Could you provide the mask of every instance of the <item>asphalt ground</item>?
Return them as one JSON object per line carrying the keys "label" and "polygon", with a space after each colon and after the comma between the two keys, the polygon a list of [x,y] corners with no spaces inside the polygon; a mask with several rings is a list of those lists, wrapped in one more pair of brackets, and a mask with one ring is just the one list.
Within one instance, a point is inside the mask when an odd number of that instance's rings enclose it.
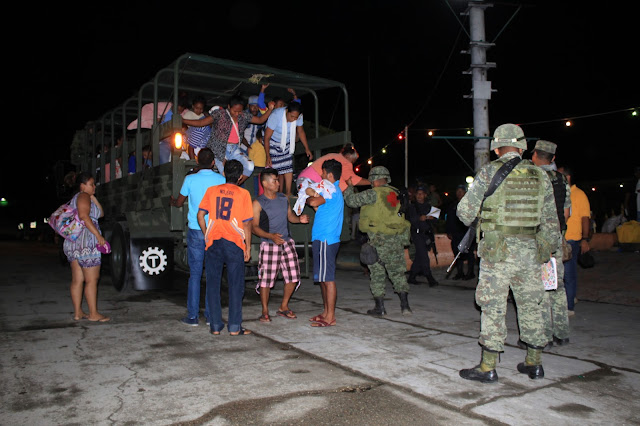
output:
{"label": "asphalt ground", "polygon": [[388,315],[380,319],[365,314],[373,305],[364,271],[348,260],[356,249],[346,245],[338,274],[337,326],[313,329],[307,319],[323,310],[319,287],[306,278],[289,305],[299,317],[292,320],[275,315],[283,284],[278,282],[272,293],[272,323],[259,323],[260,304],[252,282],[247,282],[243,308],[244,326],[255,332],[249,336],[211,335],[202,320],[197,328],[179,323],[185,312],[187,275],[176,273],[172,290],[120,294],[112,288],[108,274],[102,277],[99,289],[100,312],[113,317],[107,324],[73,320],[68,288],[71,271],[60,264],[55,246],[39,242],[1,241],[0,247],[2,297],[0,303],[0,401],[0,425],[100,424],[308,425],[487,424],[639,424],[640,376],[640,253],[615,249],[595,252],[596,267],[579,270],[578,302],[571,324],[571,344],[549,348],[543,355],[544,380],[532,380],[515,369],[526,353],[515,345],[518,339],[515,308],[509,303],[507,315],[509,334],[498,367],[499,383],[486,385],[461,379],[457,370],[477,365],[481,353],[477,342],[480,314],[474,302],[475,282],[445,279],[445,264],[433,269],[440,286],[412,285],[409,301],[414,315],[401,316],[398,298],[388,284],[385,300]]}

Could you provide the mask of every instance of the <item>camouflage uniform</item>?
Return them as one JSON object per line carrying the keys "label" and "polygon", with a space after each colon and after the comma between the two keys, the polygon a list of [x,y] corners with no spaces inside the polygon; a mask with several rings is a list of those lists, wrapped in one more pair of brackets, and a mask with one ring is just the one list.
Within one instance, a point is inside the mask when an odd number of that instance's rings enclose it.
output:
{"label": "camouflage uniform", "polygon": [[[478,285],[476,291],[476,302],[482,309],[479,343],[483,348],[482,363],[477,367],[460,371],[461,377],[482,382],[495,382],[498,378],[495,369],[497,354],[503,351],[507,330],[505,322],[509,289],[513,292],[518,309],[518,322],[522,339],[528,344],[527,361],[518,365],[518,370],[532,378],[543,378],[544,374],[541,363],[541,352],[547,342],[542,317],[543,300],[545,292],[541,275],[541,265],[549,260],[551,254],[557,250],[560,239],[559,226],[551,184],[546,174],[528,160],[522,160],[511,172],[492,195],[483,200],[492,178],[503,164],[521,154],[513,151],[504,153],[500,158],[482,167],[477,175],[471,188],[458,204],[457,215],[467,227],[479,216],[477,234],[479,238],[478,255],[481,259]],[[526,150],[526,140],[521,129],[512,123],[497,128],[491,144],[492,150],[506,145]]]}
{"label": "camouflage uniform", "polygon": [[394,291],[399,294],[401,301],[401,307],[403,314],[411,314],[407,299],[409,288],[405,274],[406,266],[404,256],[404,246],[409,245],[409,236],[408,232],[410,224],[399,211],[400,203],[396,190],[388,184],[391,180],[388,170],[381,166],[375,166],[370,172],[369,179],[372,183],[378,179],[387,178],[387,184],[356,193],[351,185],[344,192],[345,203],[352,208],[360,207],[359,230],[368,235],[370,244],[376,248],[379,257],[379,261],[369,266],[370,276],[370,289],[377,307],[367,313],[381,316],[385,314],[383,299],[385,295],[386,278],[387,274],[393,286]]}
{"label": "camouflage uniform", "polygon": [[[562,260],[562,250],[558,249],[553,255],[556,260],[557,270],[558,285],[556,290],[550,290],[545,292],[543,314],[543,318],[545,326],[545,335],[548,342],[555,342],[561,344],[568,343],[569,335],[570,332],[569,327],[568,310],[566,300],[566,291],[564,285],[564,264]],[[555,199],[558,215],[563,214],[564,210],[571,208],[570,191],[570,187],[565,176],[558,172],[555,162],[547,165],[538,166],[545,171],[550,179],[553,188],[557,183],[559,187],[564,186],[564,202],[562,206],[558,206],[559,199]],[[556,144],[546,141],[538,140],[534,149],[544,151],[555,155],[556,148]],[[563,236],[566,229],[566,223],[563,230],[561,229]],[[559,216],[559,220],[562,224],[564,221]],[[560,239],[560,248],[562,243]],[[559,178],[560,182],[556,183]]]}

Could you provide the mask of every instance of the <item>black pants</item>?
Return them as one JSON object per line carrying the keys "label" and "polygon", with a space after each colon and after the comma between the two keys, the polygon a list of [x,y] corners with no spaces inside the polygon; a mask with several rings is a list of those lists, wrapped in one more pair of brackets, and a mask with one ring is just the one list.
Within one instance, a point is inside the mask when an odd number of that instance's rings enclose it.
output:
{"label": "black pants", "polygon": [[415,256],[410,271],[411,276],[422,275],[426,277],[431,277],[430,261],[428,253],[427,240],[427,236],[424,234],[413,234],[412,237],[415,248]]}

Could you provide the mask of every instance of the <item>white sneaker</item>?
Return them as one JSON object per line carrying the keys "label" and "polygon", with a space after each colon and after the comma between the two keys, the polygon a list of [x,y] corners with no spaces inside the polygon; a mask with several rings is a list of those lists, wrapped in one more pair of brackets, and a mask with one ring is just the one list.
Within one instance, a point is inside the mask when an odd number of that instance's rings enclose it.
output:
{"label": "white sneaker", "polygon": [[571,310],[568,310],[568,316],[571,317],[575,315],[575,311]]}
{"label": "white sneaker", "polygon": [[574,304],[577,304],[578,302],[578,301],[577,297],[574,297]]}

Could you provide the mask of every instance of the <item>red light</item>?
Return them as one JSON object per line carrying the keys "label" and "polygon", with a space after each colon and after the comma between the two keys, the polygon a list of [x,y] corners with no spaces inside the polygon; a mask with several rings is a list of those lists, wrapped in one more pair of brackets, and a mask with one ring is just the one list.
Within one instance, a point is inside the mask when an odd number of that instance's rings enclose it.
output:
{"label": "red light", "polygon": [[355,169],[356,172],[359,172],[360,170],[359,166],[356,166]]}
{"label": "red light", "polygon": [[400,140],[404,139],[404,137],[403,133],[399,133],[397,137],[398,140]]}

